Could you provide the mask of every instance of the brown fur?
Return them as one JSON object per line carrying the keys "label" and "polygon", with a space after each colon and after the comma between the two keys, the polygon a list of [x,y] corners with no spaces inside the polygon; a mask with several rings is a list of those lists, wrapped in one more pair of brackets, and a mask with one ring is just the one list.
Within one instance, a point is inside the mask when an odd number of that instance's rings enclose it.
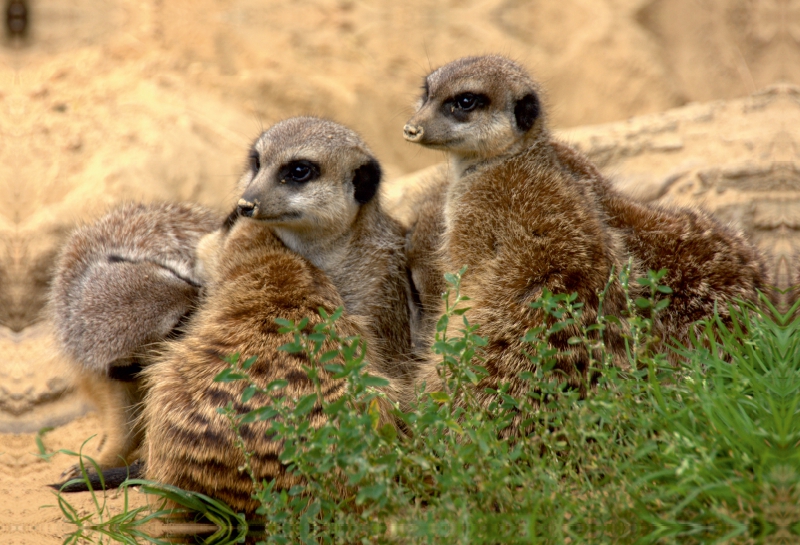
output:
{"label": "brown fur", "polygon": [[[668,268],[669,272],[662,282],[672,286],[671,304],[655,325],[655,333],[662,338],[687,342],[691,325],[695,320],[712,315],[716,302],[722,315],[726,315],[725,303],[737,298],[753,300],[757,297],[755,289],[764,289],[764,266],[758,251],[740,235],[725,227],[702,211],[644,204],[620,195],[587,158],[572,148],[551,138],[543,129],[539,119],[530,130],[524,131],[517,126],[515,107],[521,96],[539,93],[538,87],[518,64],[501,57],[491,56],[458,60],[436,71],[426,79],[426,95],[419,110],[406,127],[406,139],[432,147],[450,151],[453,158],[452,176],[464,189],[458,191],[474,193],[474,184],[464,184],[479,173],[487,179],[482,182],[496,191],[511,191],[507,184],[511,181],[515,185],[518,177],[538,178],[551,185],[543,174],[573,187],[570,191],[598,216],[605,227],[597,232],[613,240],[608,247],[621,247],[634,258],[634,275],[648,269]],[[490,97],[489,107],[475,110],[462,123],[447,117],[447,100],[467,91]],[[435,248],[441,241],[445,230],[437,232],[436,222],[429,219],[413,228],[411,238],[422,248]],[[569,218],[568,204],[549,201],[529,204],[552,214],[552,221],[582,221],[580,217]],[[460,201],[458,207],[449,205],[440,212],[445,218],[466,213]],[[554,267],[559,268],[576,249],[565,249],[566,254],[558,255]],[[584,267],[606,269],[606,261],[586,260]],[[515,199],[535,199],[530,189],[514,194]],[[537,253],[526,256],[537,269]],[[456,262],[442,264],[452,270],[460,267]],[[512,172],[496,165],[513,164]],[[455,192],[451,189],[447,197],[449,202]]]}
{"label": "brown fur", "polygon": [[[491,107],[513,114],[514,104],[506,105],[494,94],[520,96],[537,92],[534,84],[520,75],[511,82],[499,81],[495,57],[459,60],[429,75],[426,81],[427,96],[405,130],[412,140],[437,149],[457,149],[445,199],[440,265],[443,271],[455,271],[467,264],[468,270],[462,280],[462,293],[471,297],[469,319],[481,325],[478,333],[489,339],[483,355],[489,375],[474,388],[477,398],[489,400],[484,388],[497,388],[500,383],[509,383],[511,395],[519,395],[527,387],[518,376],[533,366],[522,352],[526,345],[521,340],[527,330],[542,324],[546,317],[527,306],[546,288],[555,293],[576,293],[584,305],[582,321],[586,327],[596,321],[599,303],[598,294],[605,288],[612,273],[618,273],[629,259],[619,233],[611,228],[590,187],[577,184],[561,166],[552,147],[547,145],[550,138],[540,109],[528,129],[521,131],[512,123],[499,123],[495,110],[478,110],[466,118],[480,118],[490,125],[478,129],[484,141],[469,141],[470,133],[461,126],[462,122],[448,117],[449,99],[475,87],[492,97]],[[574,325],[551,337],[552,346],[571,353],[558,357],[558,375],[584,393],[593,378],[588,367],[589,354],[582,346],[570,347],[566,341],[579,331]],[[607,314],[622,316],[625,311],[625,298],[619,283],[611,284],[602,309]],[[618,364],[624,365],[624,345],[620,329],[611,326],[606,332],[606,343]],[[434,369],[429,364],[421,375],[430,390],[441,389]],[[517,136],[510,144],[501,146],[512,134]],[[420,239],[431,238],[422,233]]]}
{"label": "brown fur", "polygon": [[448,180],[446,176],[432,182],[416,203],[417,218],[407,233],[406,253],[413,284],[417,294],[415,326],[413,336],[415,347],[421,353],[430,348],[435,324],[442,312],[442,301],[441,296],[447,288],[439,255],[444,228],[444,206]]}
{"label": "brown fur", "polygon": [[[113,378],[148,362],[147,351],[152,345],[168,336],[191,310],[199,295],[200,285],[193,273],[195,247],[200,238],[217,227],[221,219],[215,214],[196,205],[161,203],[157,204],[125,204],[91,224],[80,227],[67,240],[57,262],[50,295],[50,313],[61,349],[75,363],[80,376],[80,387],[97,406],[103,423],[103,432],[97,452],[87,451],[102,467],[112,467],[131,461],[139,441],[139,432],[134,429],[135,405],[140,399],[140,386],[133,375],[122,381]],[[76,473],[73,467],[67,475]]]}
{"label": "brown fur", "polygon": [[[316,310],[321,306],[331,312],[343,302],[336,289],[321,271],[282,245],[263,222],[239,219],[228,236],[218,232],[204,239],[199,249],[204,272],[208,279],[208,295],[181,339],[167,343],[162,356],[146,372],[148,391],[143,416],[146,433],[144,452],[148,478],[221,498],[235,509],[252,513],[258,504],[250,497],[253,491],[250,477],[237,469],[244,463],[244,456],[234,445],[235,437],[225,418],[216,411],[232,400],[237,411],[244,412],[265,404],[267,400],[258,395],[243,405],[239,400],[245,383],[214,383],[213,378],[227,366],[221,358],[238,352],[242,358],[257,356],[258,360],[249,370],[259,387],[280,378],[290,381],[286,393],[297,398],[315,391],[301,367],[309,362],[302,357],[277,350],[290,339],[278,332],[277,317],[298,321],[304,317],[310,317],[309,328],[320,321]],[[282,445],[266,436],[269,421],[245,425],[243,432],[246,448],[254,454],[251,463],[258,480],[276,478],[278,490],[297,484],[278,460]],[[344,381],[333,381],[324,370],[321,374],[321,384],[326,400],[333,401],[343,394]],[[361,322],[345,314],[336,325],[341,336],[364,335]],[[310,412],[311,425],[320,426],[326,418],[318,407]],[[381,398],[383,420],[389,422],[389,400]],[[390,399],[397,400],[399,393],[391,386],[385,390]],[[369,368],[371,374],[381,376],[380,370]]]}
{"label": "brown fur", "polygon": [[620,194],[583,154],[561,142],[551,141],[552,145],[565,168],[574,175],[579,182],[590,183],[609,219],[609,224],[622,232],[625,245],[639,259],[644,270],[668,269],[662,283],[671,287],[670,304],[660,315],[656,330],[666,340],[674,340],[686,344],[694,322],[712,316],[715,308],[724,320],[730,315],[727,305],[735,300],[757,301],[757,290],[766,292],[766,265],[758,250],[740,234],[725,226],[702,210],[641,203]]}
{"label": "brown fur", "polygon": [[[312,117],[298,117],[279,122],[256,139],[251,152],[251,168],[241,177],[240,186],[243,195],[240,206],[244,214],[266,223],[286,246],[303,256],[326,273],[341,294],[346,309],[350,314],[364,317],[376,352],[381,354],[381,370],[388,376],[410,381],[414,373],[411,337],[411,291],[404,248],[405,232],[401,225],[383,211],[377,191],[381,176],[380,167],[366,144],[351,130],[334,122]],[[285,175],[287,166],[299,161],[314,163],[319,169],[318,178],[302,183],[294,182]]]}

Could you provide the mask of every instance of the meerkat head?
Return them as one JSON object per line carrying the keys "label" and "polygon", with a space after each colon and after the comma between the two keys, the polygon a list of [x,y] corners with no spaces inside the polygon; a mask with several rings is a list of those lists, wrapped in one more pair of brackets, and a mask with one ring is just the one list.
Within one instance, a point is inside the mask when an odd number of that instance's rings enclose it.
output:
{"label": "meerkat head", "polygon": [[514,151],[519,143],[541,135],[545,130],[539,88],[522,67],[509,59],[499,56],[463,57],[430,73],[424,80],[423,93],[417,105],[417,111],[404,127],[405,140],[435,149],[446,150],[458,159],[469,161],[478,161]]}
{"label": "meerkat head", "polygon": [[240,179],[241,198],[238,204],[238,214],[269,223],[278,234],[289,233],[297,236],[322,234],[335,235],[347,231],[358,213],[360,207],[370,202],[376,195],[381,178],[381,168],[369,149],[359,136],[349,129],[334,122],[312,117],[298,117],[285,120],[271,127],[254,142],[249,155],[249,168]]}

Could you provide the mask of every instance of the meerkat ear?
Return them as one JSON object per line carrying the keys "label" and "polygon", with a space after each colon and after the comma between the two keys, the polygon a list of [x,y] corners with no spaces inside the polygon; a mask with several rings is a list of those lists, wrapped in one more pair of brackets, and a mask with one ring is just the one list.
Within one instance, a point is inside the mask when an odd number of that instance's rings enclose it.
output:
{"label": "meerkat ear", "polygon": [[514,112],[517,125],[522,132],[526,132],[532,127],[540,112],[540,105],[536,94],[530,93],[518,100],[515,105]]}
{"label": "meerkat ear", "polygon": [[372,159],[355,170],[353,181],[354,189],[355,187],[354,197],[357,202],[361,204],[366,204],[374,197],[377,192],[381,177],[381,168],[379,164],[376,160]]}

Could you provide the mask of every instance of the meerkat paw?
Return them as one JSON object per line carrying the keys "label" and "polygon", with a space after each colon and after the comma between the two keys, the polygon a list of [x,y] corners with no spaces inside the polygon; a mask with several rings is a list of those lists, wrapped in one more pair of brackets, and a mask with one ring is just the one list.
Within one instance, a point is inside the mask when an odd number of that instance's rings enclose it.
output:
{"label": "meerkat paw", "polygon": [[80,468],[79,464],[74,464],[66,469],[60,474],[59,479],[62,481],[66,481],[78,478],[81,474]]}
{"label": "meerkat paw", "polygon": [[[82,472],[80,463],[76,463],[69,467],[61,473],[59,478],[62,483],[75,479],[82,478]],[[97,473],[96,472],[93,466],[89,463],[84,463],[84,467],[88,475],[89,474]]]}
{"label": "meerkat paw", "polygon": [[199,279],[204,286],[213,281],[215,271],[215,267],[223,242],[224,234],[220,231],[216,231],[202,237],[199,242],[195,251],[195,277]]}

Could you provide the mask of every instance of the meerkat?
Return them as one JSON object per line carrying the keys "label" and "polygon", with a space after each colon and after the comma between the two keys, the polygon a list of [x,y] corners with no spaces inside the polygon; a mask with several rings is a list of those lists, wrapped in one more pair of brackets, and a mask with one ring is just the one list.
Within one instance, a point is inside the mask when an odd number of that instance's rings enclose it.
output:
{"label": "meerkat", "polygon": [[[291,354],[278,349],[288,340],[285,334],[279,334],[275,318],[298,321],[309,316],[309,328],[319,322],[318,307],[331,312],[344,302],[326,274],[280,242],[267,222],[239,218],[227,232],[223,229],[203,239],[198,249],[198,261],[205,279],[207,293],[181,338],[166,342],[159,360],[144,371],[147,389],[143,412],[145,474],[147,478],[219,498],[238,511],[252,514],[259,504],[252,499],[253,487],[250,476],[238,469],[245,461],[243,454],[235,445],[236,437],[227,419],[216,411],[231,401],[238,412],[247,412],[270,402],[258,394],[246,403],[240,401],[245,382],[216,383],[212,379],[228,365],[222,358],[237,353],[243,358],[258,357],[248,373],[261,388],[277,379],[286,379],[289,384],[283,392],[293,400],[316,391],[302,368],[309,363],[303,355]],[[257,481],[275,479],[278,491],[299,484],[298,479],[287,472],[279,460],[282,444],[269,436],[269,421],[257,421],[243,426],[241,432],[246,448],[252,455],[250,462]],[[345,313],[335,326],[342,337],[358,335],[370,339],[362,320]],[[345,392],[346,382],[333,380],[324,369],[320,374],[321,390],[327,401],[335,401]],[[390,409],[401,393],[391,381],[379,401],[381,423],[391,422]],[[327,418],[319,404],[309,415],[311,425],[319,427]],[[368,364],[368,373],[385,377],[375,364]],[[369,340],[367,361],[376,361],[369,351]]]}
{"label": "meerkat", "polygon": [[[542,111],[538,86],[519,64],[500,56],[462,58],[435,71],[426,78],[423,96],[417,113],[403,129],[407,141],[450,152],[454,183],[448,185],[447,202],[453,204],[471,185],[462,181],[474,179],[478,170],[502,171],[499,165],[513,161],[520,162],[524,156],[538,156],[540,161],[560,170],[574,190],[581,194],[587,205],[597,209],[640,271],[667,269],[667,276],[661,281],[673,289],[670,306],[657,317],[653,331],[663,339],[688,343],[690,328],[697,320],[711,316],[716,308],[723,316],[727,315],[726,303],[738,299],[757,300],[757,290],[764,289],[765,269],[761,255],[743,236],[724,226],[700,210],[667,207],[641,203],[621,195],[585,156],[536,127]],[[422,247],[435,247],[443,239],[447,245],[447,230],[443,224],[440,232],[423,225],[420,235],[411,234]],[[537,166],[528,164],[508,173],[511,179],[516,179]],[[446,205],[441,211],[445,223],[457,212]],[[552,212],[555,218],[562,207],[554,202]],[[594,267],[598,264],[589,260],[583,266]]]}
{"label": "meerkat", "polygon": [[285,120],[268,129],[254,142],[249,155],[249,168],[240,179],[241,198],[238,205],[240,214],[265,223],[283,243],[326,273],[338,290],[349,314],[366,317],[369,335],[375,344],[374,350],[381,355],[381,371],[388,376],[409,381],[414,373],[412,330],[417,324],[405,252],[405,232],[402,226],[383,211],[378,193],[382,169],[368,147],[355,132],[334,122],[313,117],[298,117]]}
{"label": "meerkat", "polygon": [[[529,388],[518,376],[534,366],[523,353],[525,332],[547,321],[541,310],[532,310],[529,305],[546,289],[554,293],[576,293],[583,306],[581,322],[551,335],[550,344],[561,351],[556,364],[556,374],[584,395],[596,375],[589,368],[591,354],[583,345],[569,346],[568,339],[579,334],[579,327],[596,323],[600,302],[599,294],[605,290],[602,312],[619,317],[625,314],[626,300],[621,285],[608,280],[630,261],[620,233],[608,225],[608,218],[592,197],[588,187],[578,185],[561,166],[550,141],[538,87],[519,67],[498,57],[464,58],[433,72],[425,80],[424,93],[418,109],[404,129],[407,140],[432,148],[449,150],[452,159],[450,178],[445,187],[440,250],[436,252],[441,270],[456,271],[466,264],[467,270],[461,281],[461,293],[470,297],[470,321],[481,325],[478,333],[488,339],[483,355],[489,375],[473,388],[475,396],[483,402],[492,398],[484,390],[508,383],[508,394],[520,396]],[[603,336],[616,365],[626,365],[623,329],[610,325]],[[432,392],[442,388],[433,365],[424,365],[420,377]],[[515,422],[505,433],[513,434],[520,422]]]}
{"label": "meerkat", "polygon": [[609,224],[621,230],[625,246],[640,260],[643,270],[667,269],[667,274],[660,282],[673,290],[668,296],[670,303],[657,317],[656,329],[665,341],[676,341],[687,346],[690,341],[690,334],[699,320],[710,318],[716,311],[725,322],[730,316],[728,304],[738,300],[759,303],[759,292],[769,294],[769,278],[765,261],[761,252],[740,233],[724,225],[708,213],[698,208],[676,207],[639,202],[620,193],[586,156],[568,145],[554,140],[551,143],[564,167],[575,177],[577,182],[590,184],[609,218]]}
{"label": "meerkat", "polygon": [[[239,183],[242,197],[233,213],[226,220],[226,230],[241,216],[250,217],[267,227],[290,249],[305,257],[328,276],[341,294],[347,314],[364,319],[363,333],[369,342],[374,361],[382,373],[409,387],[413,379],[416,362],[411,341],[415,307],[409,281],[405,255],[405,233],[401,225],[383,212],[377,194],[381,178],[381,169],[368,147],[353,131],[333,122],[311,117],[300,117],[278,123],[260,136],[250,150],[247,169]],[[199,261],[196,275],[202,278],[204,265]]]}
{"label": "meerkat", "polygon": [[[218,228],[221,220],[217,214],[199,206],[187,204],[158,203],[154,204],[124,204],[93,223],[78,228],[71,234],[61,251],[55,269],[49,299],[50,316],[60,348],[75,366],[79,387],[97,407],[102,424],[102,432],[97,450],[87,452],[101,468],[114,467],[133,461],[142,433],[134,424],[142,392],[138,373],[149,360],[148,351],[156,343],[172,335],[194,307],[202,287],[194,272],[194,251],[200,238]],[[66,478],[77,476],[77,465],[64,472]]]}

